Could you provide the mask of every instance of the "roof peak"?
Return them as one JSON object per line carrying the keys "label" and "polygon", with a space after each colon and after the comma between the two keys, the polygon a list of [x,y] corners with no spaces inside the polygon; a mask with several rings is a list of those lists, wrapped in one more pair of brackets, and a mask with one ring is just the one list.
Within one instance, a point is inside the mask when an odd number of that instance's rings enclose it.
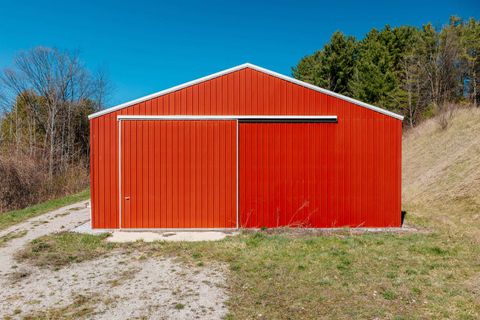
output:
{"label": "roof peak", "polygon": [[296,84],[331,96],[341,99],[372,110],[392,117],[402,121],[404,117],[398,114],[392,112],[366,103],[331,91],[302,81],[261,67],[248,62],[246,62],[237,66],[215,73],[160,91],[134,100],[111,107],[92,114],[88,116],[89,120],[127,107],[148,100],[191,86],[203,82],[222,76],[229,73],[237,71],[242,69],[249,68]]}

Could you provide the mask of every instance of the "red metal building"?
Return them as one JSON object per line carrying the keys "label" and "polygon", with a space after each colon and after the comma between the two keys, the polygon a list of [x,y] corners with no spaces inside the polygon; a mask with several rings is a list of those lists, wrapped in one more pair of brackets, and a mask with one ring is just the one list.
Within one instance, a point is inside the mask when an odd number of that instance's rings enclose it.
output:
{"label": "red metal building", "polygon": [[90,115],[92,228],[238,228],[293,226],[326,228],[337,227],[397,227],[401,225],[401,154],[402,116],[259,67],[251,64],[245,64]]}

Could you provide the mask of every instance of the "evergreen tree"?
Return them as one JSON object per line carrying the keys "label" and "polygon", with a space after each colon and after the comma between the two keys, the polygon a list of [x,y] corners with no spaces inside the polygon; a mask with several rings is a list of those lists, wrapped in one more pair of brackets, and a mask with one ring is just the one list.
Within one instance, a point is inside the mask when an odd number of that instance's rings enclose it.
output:
{"label": "evergreen tree", "polygon": [[340,32],[335,32],[328,43],[319,51],[310,56],[304,57],[292,71],[294,76],[299,79],[330,90],[338,93],[350,95],[350,91],[349,82],[351,79],[354,71],[355,61],[357,53],[357,42],[354,37],[348,37]]}
{"label": "evergreen tree", "polygon": [[361,42],[361,46],[358,59],[356,63],[354,74],[350,86],[353,97],[368,103],[379,105],[385,108],[390,105],[391,98],[390,98],[396,87],[396,79],[392,63],[390,59],[387,47],[382,42],[378,31],[373,28]]}
{"label": "evergreen tree", "polygon": [[391,28],[388,24],[383,30],[372,29],[361,41],[357,41],[352,37],[346,36],[340,32],[335,32],[328,43],[320,50],[302,59],[292,71],[294,77],[327,89],[350,96],[383,108],[404,114],[407,118],[407,123],[413,126],[420,120],[429,116],[435,112],[442,112],[443,108],[451,103],[466,100],[475,105],[479,105],[480,91],[480,23],[473,18],[466,22],[456,17],[451,17],[449,23],[439,30],[428,24],[420,28],[405,26]]}
{"label": "evergreen tree", "polygon": [[465,79],[464,83],[465,87],[464,90],[467,95],[470,102],[479,107],[480,95],[480,23],[471,18],[468,22],[462,25],[462,34],[461,36],[462,50],[461,54],[465,69],[464,72]]}

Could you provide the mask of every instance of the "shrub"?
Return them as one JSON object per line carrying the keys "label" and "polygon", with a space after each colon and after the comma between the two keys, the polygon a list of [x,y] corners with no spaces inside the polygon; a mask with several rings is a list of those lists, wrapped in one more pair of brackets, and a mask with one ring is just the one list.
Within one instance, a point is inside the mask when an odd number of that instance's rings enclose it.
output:
{"label": "shrub", "polygon": [[438,115],[436,118],[437,122],[439,125],[441,130],[446,130],[449,125],[455,114],[457,107],[455,104],[450,103],[446,103],[439,108]]}
{"label": "shrub", "polygon": [[0,158],[0,213],[6,211],[20,209],[36,203],[48,200],[70,194],[76,193],[88,187],[89,183],[89,169],[86,161],[80,161],[70,165],[61,172],[50,178],[44,161],[39,161],[25,155],[20,155],[13,152],[5,152]]}
{"label": "shrub", "polygon": [[26,206],[39,200],[39,195],[42,183],[45,179],[45,177],[42,173],[43,171],[36,162],[27,157],[7,155],[8,156],[0,156],[0,212],[8,210],[21,208]]}

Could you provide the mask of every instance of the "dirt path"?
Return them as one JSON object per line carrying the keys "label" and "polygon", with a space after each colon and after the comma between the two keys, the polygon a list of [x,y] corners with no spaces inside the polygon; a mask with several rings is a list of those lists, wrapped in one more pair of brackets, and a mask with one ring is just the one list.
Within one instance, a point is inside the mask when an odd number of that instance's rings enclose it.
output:
{"label": "dirt path", "polygon": [[21,319],[26,316],[43,318],[82,317],[83,312],[90,319],[130,319],[134,318],[151,319],[222,319],[226,314],[225,269],[221,266],[213,265],[207,267],[187,266],[170,258],[150,258],[134,252],[115,251],[98,259],[74,264],[56,271],[41,269],[28,265],[19,264],[14,258],[15,253],[31,240],[50,233],[73,229],[89,220],[90,210],[85,201],[48,213],[0,232],[0,237],[10,234],[24,235],[9,241],[0,248],[0,318],[9,317]]}
{"label": "dirt path", "polygon": [[24,236],[10,240],[2,247],[0,247],[0,276],[3,276],[7,273],[12,271],[12,268],[15,264],[13,258],[14,255],[19,249],[32,240],[47,234],[62,231],[69,230],[88,221],[90,217],[90,212],[89,201],[82,201],[39,216],[26,221],[26,222],[15,225],[0,232],[0,237],[8,235],[20,234],[26,232]]}

